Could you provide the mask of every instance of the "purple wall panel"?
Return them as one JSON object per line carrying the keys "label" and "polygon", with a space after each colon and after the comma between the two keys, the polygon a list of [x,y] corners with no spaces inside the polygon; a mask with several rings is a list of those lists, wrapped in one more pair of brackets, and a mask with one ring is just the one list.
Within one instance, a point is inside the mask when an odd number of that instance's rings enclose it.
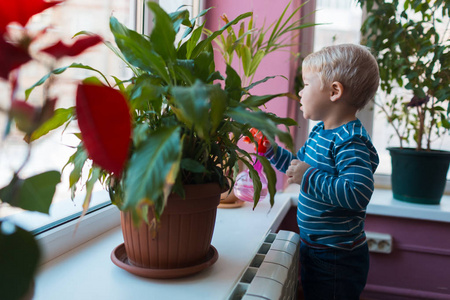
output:
{"label": "purple wall panel", "polygon": [[365,292],[365,296],[370,299],[450,299],[450,223],[437,222],[369,215],[366,222],[366,231],[385,233],[391,234],[393,238],[393,250],[391,254],[371,253],[371,263],[368,282]]}

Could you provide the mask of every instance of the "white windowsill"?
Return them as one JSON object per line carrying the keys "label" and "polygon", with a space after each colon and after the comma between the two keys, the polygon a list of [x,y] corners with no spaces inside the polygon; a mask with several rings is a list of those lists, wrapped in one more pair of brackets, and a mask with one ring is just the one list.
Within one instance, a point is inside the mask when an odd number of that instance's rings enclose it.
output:
{"label": "white windowsill", "polygon": [[[212,243],[219,251],[219,259],[211,268],[191,277],[172,280],[154,280],[137,277],[115,266],[110,259],[111,251],[123,241],[118,219],[118,209],[112,206],[88,216],[80,222],[77,233],[73,234],[73,226],[62,227],[55,233],[48,233],[39,239],[45,244],[45,252],[52,251],[63,235],[73,240],[64,246],[71,251],[61,250],[53,257],[61,255],[43,264],[36,280],[35,300],[72,299],[141,299],[141,295],[152,295],[151,299],[224,299],[229,294],[258,249],[265,236],[278,227],[291,206],[296,206],[298,194],[298,185],[292,185],[283,193],[277,194],[275,204],[271,210],[268,201],[260,202],[256,209],[252,211],[252,205],[246,202],[244,208],[234,209],[219,209]],[[367,210],[367,214],[445,222],[450,222],[450,196],[444,196],[440,205],[424,205],[408,203],[394,200],[390,190],[376,189]],[[80,235],[90,235],[92,236],[83,240]]]}
{"label": "white windowsill", "polygon": [[450,222],[450,196],[444,195],[439,205],[431,205],[410,203],[393,199],[392,192],[391,190],[381,189],[375,189],[373,196],[367,208],[367,212],[368,214],[389,216],[433,221],[444,222]]}

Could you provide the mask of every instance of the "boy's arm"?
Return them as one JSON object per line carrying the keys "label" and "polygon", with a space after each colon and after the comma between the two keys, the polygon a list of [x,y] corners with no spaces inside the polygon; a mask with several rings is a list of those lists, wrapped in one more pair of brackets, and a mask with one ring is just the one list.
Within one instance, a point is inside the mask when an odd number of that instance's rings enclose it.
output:
{"label": "boy's arm", "polygon": [[366,207],[371,197],[374,188],[372,164],[370,158],[370,154],[369,150],[363,141],[354,136],[352,139],[335,146],[335,164],[339,175],[333,175],[327,172],[311,167],[304,174],[302,182],[302,192],[312,196],[317,199],[329,204],[342,207],[349,209],[360,210]]}
{"label": "boy's arm", "polygon": [[292,153],[289,151],[277,145],[271,145],[270,147],[265,154],[265,157],[280,171],[284,173],[286,173],[287,170],[290,165],[290,164],[293,159],[297,159],[297,156]]}

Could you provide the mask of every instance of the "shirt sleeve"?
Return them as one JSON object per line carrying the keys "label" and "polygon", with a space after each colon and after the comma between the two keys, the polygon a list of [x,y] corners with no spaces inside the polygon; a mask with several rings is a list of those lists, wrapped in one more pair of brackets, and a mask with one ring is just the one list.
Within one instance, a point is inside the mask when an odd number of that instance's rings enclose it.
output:
{"label": "shirt sleeve", "polygon": [[322,200],[323,202],[353,210],[360,210],[365,208],[368,204],[374,190],[373,171],[371,160],[370,152],[366,144],[358,136],[353,136],[348,139],[336,144],[333,149],[335,160],[337,175],[333,175],[328,172],[311,167],[306,171],[302,180],[302,191],[318,200]]}
{"label": "shirt sleeve", "polygon": [[265,156],[271,163],[273,165],[280,171],[284,173],[286,173],[287,170],[290,165],[290,164],[293,159],[297,159],[297,156],[289,151],[289,150],[283,148],[276,145],[277,146],[272,146],[266,151]]}

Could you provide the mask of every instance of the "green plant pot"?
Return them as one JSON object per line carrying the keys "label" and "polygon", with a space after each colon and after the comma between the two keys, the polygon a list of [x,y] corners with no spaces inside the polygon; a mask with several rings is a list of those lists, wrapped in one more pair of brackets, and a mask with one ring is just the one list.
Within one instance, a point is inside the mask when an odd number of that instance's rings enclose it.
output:
{"label": "green plant pot", "polygon": [[392,172],[391,179],[393,195],[394,199],[409,202],[424,204],[439,204],[445,188],[447,174],[450,161],[450,152],[444,151],[418,151],[408,148],[387,148],[390,152],[392,164]]}

